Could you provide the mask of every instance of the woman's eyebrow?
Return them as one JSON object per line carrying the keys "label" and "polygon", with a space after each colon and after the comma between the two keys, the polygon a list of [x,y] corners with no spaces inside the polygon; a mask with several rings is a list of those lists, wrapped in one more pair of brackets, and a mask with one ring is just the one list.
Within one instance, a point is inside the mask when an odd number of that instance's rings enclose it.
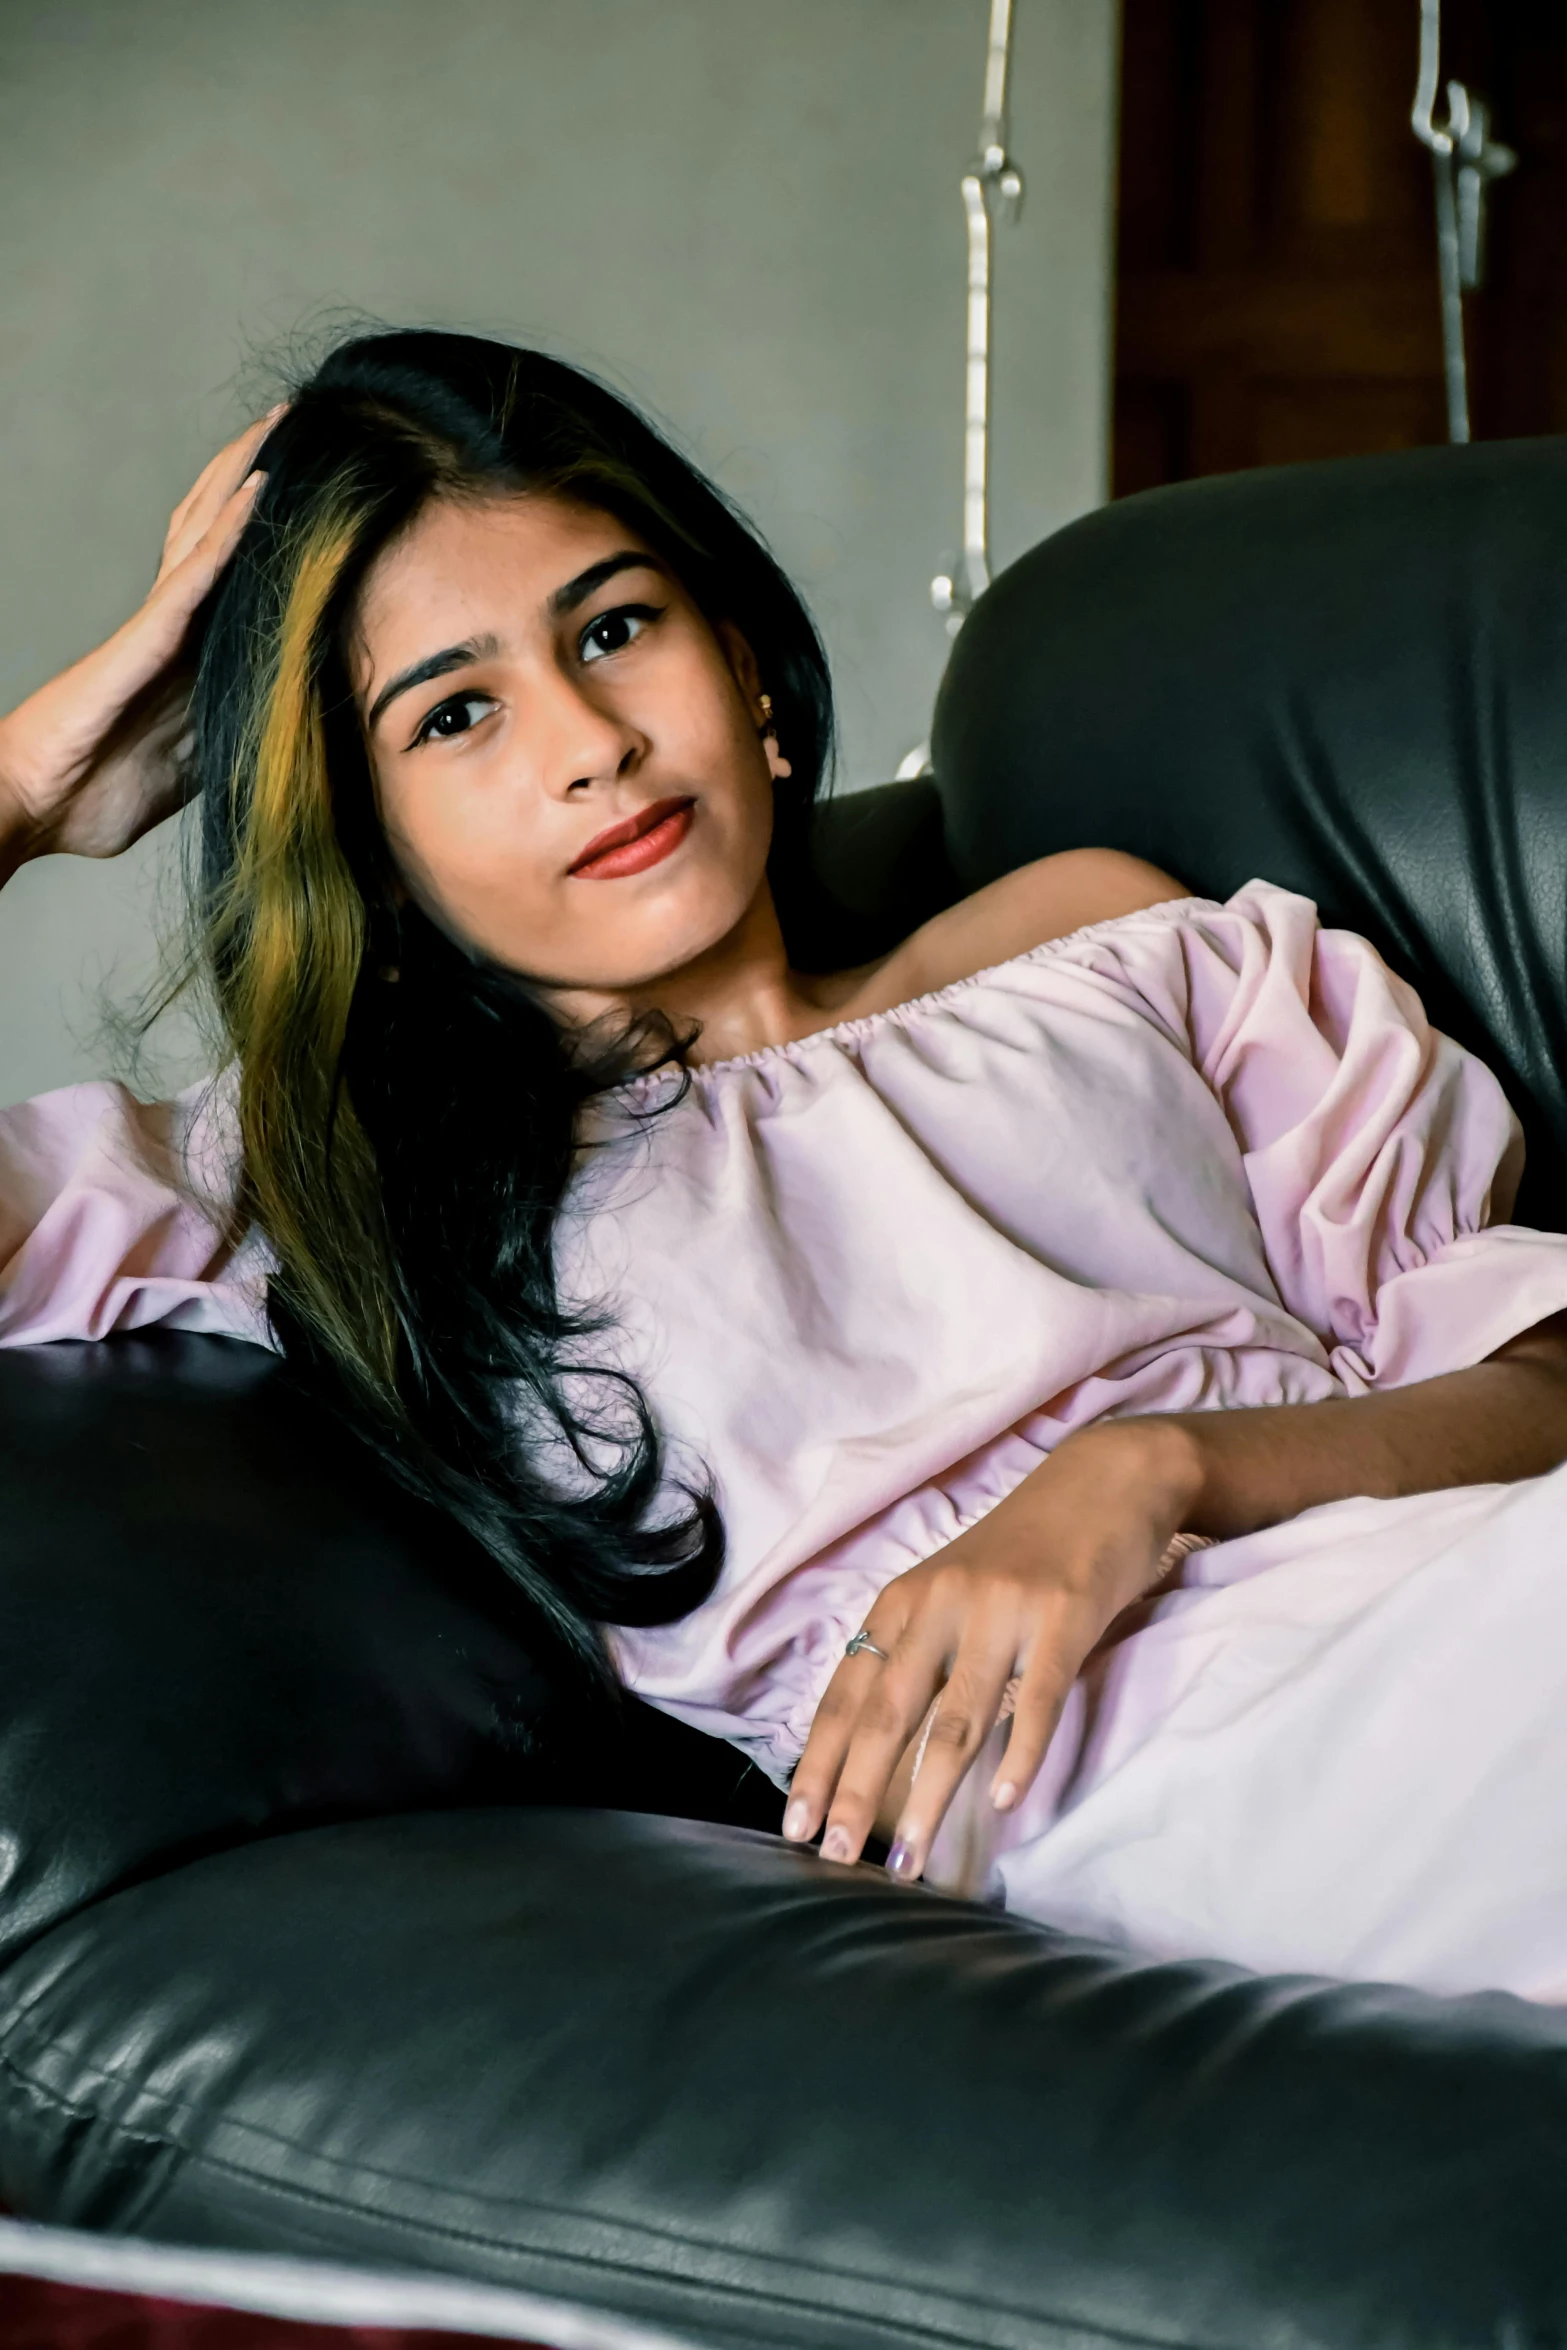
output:
{"label": "woman's eyebrow", "polygon": [[500,650],[499,638],[488,633],[444,649],[412,665],[395,676],[376,698],[370,709],[366,723],[368,731],[372,731],[387,708],[397,697],[418,686],[482,659],[494,657]]}
{"label": "woman's eyebrow", "polygon": [[[372,732],[389,705],[404,693],[480,659],[494,657],[500,650],[499,638],[487,633],[430,655],[396,675],[373,701],[366,722],[367,730]],[[657,557],[644,550],[624,549],[598,560],[551,593],[546,608],[553,619],[571,613],[614,576],[628,569],[646,569],[665,574],[667,568]]]}
{"label": "woman's eyebrow", "polygon": [[548,599],[547,610],[552,618],[562,617],[577,608],[611,578],[628,569],[645,569],[667,574],[667,567],[655,556],[644,550],[625,549],[616,552],[591,565],[553,592]]}

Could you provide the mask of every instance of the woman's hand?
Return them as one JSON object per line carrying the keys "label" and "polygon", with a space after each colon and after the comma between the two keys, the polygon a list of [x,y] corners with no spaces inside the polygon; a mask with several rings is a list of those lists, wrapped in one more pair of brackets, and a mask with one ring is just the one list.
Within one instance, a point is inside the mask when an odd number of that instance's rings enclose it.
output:
{"label": "woman's hand", "polygon": [[1163,1556],[1179,1531],[1224,1541],[1351,1495],[1390,1497],[1543,1475],[1567,1460],[1567,1311],[1532,1326],[1471,1367],[1389,1390],[1304,1404],[1204,1411],[1105,1423],[1077,1432],[982,1521],[882,1592],[864,1627],[887,1661],[865,1652],[842,1662],[825,1692],[792,1785],[784,1834],[805,1841],[826,1819],[823,1856],[847,1862],[857,1858],[928,1710],[938,1699],[920,1770],[897,1807],[893,1870],[917,1877],[955,1789],[998,1718],[1008,1680],[1020,1677],[1011,1733],[991,1790],[997,1809],[1012,1809],[1034,1780],[1074,1678],[1112,1620],[1158,1582]]}
{"label": "woman's hand", "polygon": [[997,1810],[1013,1809],[1033,1783],[1078,1670],[1114,1619],[1156,1583],[1169,1542],[1185,1526],[1202,1482],[1195,1449],[1180,1421],[1152,1419],[1105,1424],[1073,1435],[983,1520],[881,1592],[864,1627],[887,1661],[867,1652],[843,1660],[825,1692],[792,1784],[784,1834],[805,1841],[825,1822],[823,1857],[846,1862],[857,1859],[916,1734],[935,1703],[917,1777],[901,1803],[889,1865],[900,1877],[918,1877],[955,1790],[996,1724],[1009,1680],[1018,1681],[1009,1739],[990,1794]]}
{"label": "woman's hand", "polygon": [[191,620],[219,577],[251,513],[263,476],[253,470],[254,457],[282,409],[273,409],[213,457],[170,519],[156,581],[141,608],[106,642],[0,719],[0,874],[32,857],[54,851],[94,857],[115,856],[176,809],[188,794],[176,754],[187,725],[190,679],[186,650]]}

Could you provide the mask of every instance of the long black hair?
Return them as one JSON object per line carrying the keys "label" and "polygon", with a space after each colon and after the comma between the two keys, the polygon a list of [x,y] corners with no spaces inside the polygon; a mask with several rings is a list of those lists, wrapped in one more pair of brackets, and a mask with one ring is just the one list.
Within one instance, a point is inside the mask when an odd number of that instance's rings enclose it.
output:
{"label": "long black hair", "polygon": [[519,1584],[572,1658],[602,1675],[600,1625],[669,1622],[709,1594],[722,1562],[722,1529],[707,1491],[679,1489],[672,1511],[658,1429],[602,1329],[576,1317],[558,1295],[551,1242],[587,1101],[636,1067],[681,1060],[683,1041],[653,1020],[586,1051],[514,976],[469,955],[394,892],[342,647],[368,566],[429,502],[444,497],[552,491],[612,514],[656,549],[710,621],[732,621],[752,647],[793,772],[777,786],[771,872],[782,915],[807,891],[809,811],[830,756],[832,720],[826,656],[800,598],[766,548],[719,491],[609,388],[553,357],[442,332],[386,332],[346,341],[299,384],[259,458],[268,480],[207,617],[192,715],[202,802],[199,899],[204,953],[239,1076],[241,1208],[272,1246],[269,1318],[298,1375],[350,1417],[404,1484],[453,1516]]}

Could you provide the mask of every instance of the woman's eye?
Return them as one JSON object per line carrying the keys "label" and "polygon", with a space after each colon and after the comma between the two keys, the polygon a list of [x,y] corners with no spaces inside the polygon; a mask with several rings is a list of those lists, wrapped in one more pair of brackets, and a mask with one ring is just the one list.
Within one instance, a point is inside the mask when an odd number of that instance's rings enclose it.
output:
{"label": "woman's eye", "polygon": [[417,744],[432,739],[450,739],[470,731],[488,711],[496,706],[492,697],[478,693],[468,693],[451,697],[431,712],[423,722],[415,738]]}
{"label": "woman's eye", "polygon": [[599,616],[584,632],[580,642],[580,655],[584,662],[590,662],[622,650],[639,636],[650,621],[658,616],[656,609],[645,607],[622,607]]}

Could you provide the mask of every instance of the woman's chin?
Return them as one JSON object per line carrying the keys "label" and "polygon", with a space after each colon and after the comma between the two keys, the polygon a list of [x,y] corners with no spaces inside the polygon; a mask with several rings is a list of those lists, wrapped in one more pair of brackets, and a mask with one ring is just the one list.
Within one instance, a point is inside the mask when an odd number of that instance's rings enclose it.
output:
{"label": "woman's chin", "polygon": [[744,933],[755,903],[755,892],[736,887],[729,876],[716,888],[709,877],[671,875],[659,888],[660,870],[636,878],[648,886],[623,891],[620,884],[604,884],[604,910],[591,941],[583,939],[571,959],[577,968],[595,973],[577,984],[642,998],[647,991],[703,965]]}
{"label": "woman's chin", "polygon": [[537,933],[526,939],[508,933],[484,943],[468,932],[469,949],[531,984],[559,996],[600,999],[606,1008],[617,1002],[644,1008],[659,988],[706,964],[743,930],[747,905],[637,909],[611,900],[591,942],[579,937],[541,952]]}

